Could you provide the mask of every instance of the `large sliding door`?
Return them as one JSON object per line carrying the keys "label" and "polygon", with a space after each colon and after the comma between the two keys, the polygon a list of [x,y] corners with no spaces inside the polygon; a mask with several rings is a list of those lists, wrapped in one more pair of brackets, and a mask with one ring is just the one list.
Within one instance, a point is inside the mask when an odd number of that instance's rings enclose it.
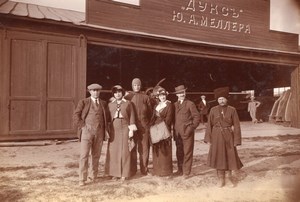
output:
{"label": "large sliding door", "polygon": [[85,67],[83,67],[84,52],[80,46],[80,39],[76,38],[51,36],[28,33],[14,32],[10,32],[5,40],[6,49],[4,56],[6,59],[6,71],[8,84],[4,94],[7,109],[5,127],[2,128],[0,139],[38,139],[47,138],[72,137],[76,135],[72,124],[72,115],[76,104],[80,96],[78,92],[85,87],[85,82],[84,77],[78,75],[85,75]]}

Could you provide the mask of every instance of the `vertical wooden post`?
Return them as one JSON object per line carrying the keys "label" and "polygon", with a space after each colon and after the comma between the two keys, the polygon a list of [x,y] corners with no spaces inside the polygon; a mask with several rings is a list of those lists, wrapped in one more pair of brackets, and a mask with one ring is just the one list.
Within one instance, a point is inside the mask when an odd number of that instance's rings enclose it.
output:
{"label": "vertical wooden post", "polygon": [[9,59],[8,61],[10,50],[9,43],[7,37],[7,31],[8,30],[4,29],[0,31],[0,64],[1,68],[0,69],[0,118],[1,122],[0,127],[0,135],[8,135],[9,129],[9,121],[8,123],[9,117],[9,104],[8,100],[9,94],[9,71]]}
{"label": "vertical wooden post", "polygon": [[77,84],[76,95],[77,101],[78,101],[86,96],[86,83],[87,65],[87,40],[85,36],[84,35],[80,35],[79,38],[79,48],[77,53],[78,55],[78,57],[77,57],[79,61],[78,60],[77,77]]}
{"label": "vertical wooden post", "polygon": [[292,113],[292,117],[291,126],[293,127],[300,128],[300,89],[300,63],[293,71],[291,75],[291,94],[292,92],[291,98],[291,102],[293,107]]}

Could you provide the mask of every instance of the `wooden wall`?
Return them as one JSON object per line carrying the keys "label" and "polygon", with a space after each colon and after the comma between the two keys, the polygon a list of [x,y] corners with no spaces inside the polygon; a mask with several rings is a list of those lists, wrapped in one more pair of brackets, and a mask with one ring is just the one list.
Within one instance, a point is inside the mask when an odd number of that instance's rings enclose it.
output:
{"label": "wooden wall", "polygon": [[1,117],[0,140],[19,139],[36,139],[64,137],[64,138],[75,137],[75,133],[72,121],[72,114],[79,98],[81,96],[78,90],[80,86],[79,82],[86,82],[80,79],[80,68],[84,63],[79,59],[85,56],[84,52],[80,52],[80,39],[73,37],[66,37],[50,34],[43,34],[31,33],[20,31],[5,31],[5,35],[1,31],[1,43],[2,51],[1,58],[3,66],[2,71],[3,86],[1,96]]}
{"label": "wooden wall", "polygon": [[141,6],[131,6],[114,2],[109,0],[87,0],[87,23],[118,29],[137,32],[157,36],[171,37],[175,39],[187,40],[193,40],[217,44],[225,44],[231,46],[240,46],[274,50],[290,51],[294,52],[298,52],[298,35],[270,31],[270,4],[269,0],[208,0],[204,1],[196,0],[141,0]]}

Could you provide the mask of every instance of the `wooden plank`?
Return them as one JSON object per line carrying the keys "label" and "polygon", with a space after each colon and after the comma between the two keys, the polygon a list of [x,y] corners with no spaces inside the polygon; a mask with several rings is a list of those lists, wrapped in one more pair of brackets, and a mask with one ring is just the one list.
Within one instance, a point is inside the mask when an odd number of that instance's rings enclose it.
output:
{"label": "wooden plank", "polygon": [[47,73],[48,81],[47,90],[49,99],[54,98],[74,98],[74,71],[75,73],[73,46],[66,44],[48,43],[48,55],[47,59],[48,75]]}
{"label": "wooden plank", "polygon": [[40,131],[41,121],[40,122],[41,116],[41,102],[39,101],[25,101],[27,100],[21,101],[16,101],[12,100],[10,104],[11,105],[10,116],[10,132],[13,133],[17,131],[28,131],[26,132],[33,131]]}
{"label": "wooden plank", "polygon": [[28,7],[29,17],[40,19],[44,19],[45,17],[41,11],[39,9],[37,5],[28,4]]}
{"label": "wooden plank", "polygon": [[56,130],[73,130],[72,115],[75,108],[74,102],[75,96],[75,83],[76,85],[75,77],[76,59],[75,55],[76,49],[74,46],[66,44],[58,43],[48,43],[48,68],[47,79],[48,83],[47,96],[47,131]]}
{"label": "wooden plank", "polygon": [[10,114],[9,119],[10,133],[13,133],[17,131],[40,131],[42,122],[41,123],[42,113],[42,101],[41,97],[42,93],[42,84],[45,79],[43,74],[45,66],[42,65],[42,49],[41,42],[32,40],[28,40],[12,39],[11,46],[11,60],[10,91]]}
{"label": "wooden plank", "polygon": [[12,14],[20,16],[28,16],[28,13],[27,4],[23,3],[17,3],[17,4],[13,10],[11,12]]}
{"label": "wooden plank", "polygon": [[14,39],[12,41],[11,54],[12,52],[11,59],[11,84],[13,84],[11,87],[10,96],[15,97],[25,96],[30,97],[34,96],[39,98],[42,88],[42,82],[45,78],[42,78],[42,69],[41,67],[42,57],[41,53],[42,49],[41,43],[37,41],[24,40],[20,40]]}
{"label": "wooden plank", "polygon": [[73,130],[73,126],[72,117],[75,107],[73,99],[72,100],[66,101],[48,101],[47,104],[47,112],[48,110],[47,117],[47,131],[54,131]]}
{"label": "wooden plank", "polygon": [[45,146],[53,144],[50,142],[6,142],[4,143],[0,143],[0,147],[18,147],[23,146],[21,147],[26,146]]}
{"label": "wooden plank", "polygon": [[31,134],[33,133],[22,134],[4,135],[0,136],[0,142],[7,141],[14,141],[31,140],[39,140],[48,139],[46,140],[55,139],[70,139],[77,138],[77,136],[75,132],[69,132],[65,133],[61,132],[52,132],[54,133],[50,133],[44,134],[46,133]]}
{"label": "wooden plank", "polygon": [[7,2],[2,5],[1,5],[0,9],[0,13],[9,14],[14,8],[17,3],[16,2],[8,1]]}

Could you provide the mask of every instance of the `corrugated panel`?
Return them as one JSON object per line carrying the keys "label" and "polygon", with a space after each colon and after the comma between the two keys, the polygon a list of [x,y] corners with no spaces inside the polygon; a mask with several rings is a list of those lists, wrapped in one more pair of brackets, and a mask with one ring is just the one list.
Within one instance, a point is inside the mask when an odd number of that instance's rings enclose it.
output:
{"label": "corrugated panel", "polygon": [[72,18],[71,20],[71,17],[68,17],[65,13],[64,15],[64,10],[60,11],[59,9],[52,8],[48,8],[48,10],[58,16],[63,20],[61,21],[68,22],[74,22]]}
{"label": "corrugated panel", "polygon": [[11,12],[11,14],[21,16],[28,16],[28,9],[27,4],[21,3],[17,3],[15,7]]}
{"label": "corrugated panel", "polygon": [[28,5],[29,17],[34,18],[40,19],[44,19],[45,17],[41,11],[39,9],[37,5]]}
{"label": "corrugated panel", "polygon": [[58,21],[62,21],[62,20],[61,18],[50,11],[49,10],[47,7],[39,6],[38,7],[41,12],[42,12],[45,17],[45,19],[48,19]]}
{"label": "corrugated panel", "polygon": [[42,6],[31,4],[15,2],[11,1],[8,1],[0,5],[0,14],[4,14],[20,16],[38,19],[47,19],[57,21],[69,22],[75,24],[80,24],[80,23],[85,21],[85,13],[81,12],[74,11],[56,8],[54,8]]}
{"label": "corrugated panel", "polygon": [[8,1],[7,2],[2,5],[1,5],[0,9],[0,13],[9,14],[14,8],[17,3],[16,2],[12,2]]}

